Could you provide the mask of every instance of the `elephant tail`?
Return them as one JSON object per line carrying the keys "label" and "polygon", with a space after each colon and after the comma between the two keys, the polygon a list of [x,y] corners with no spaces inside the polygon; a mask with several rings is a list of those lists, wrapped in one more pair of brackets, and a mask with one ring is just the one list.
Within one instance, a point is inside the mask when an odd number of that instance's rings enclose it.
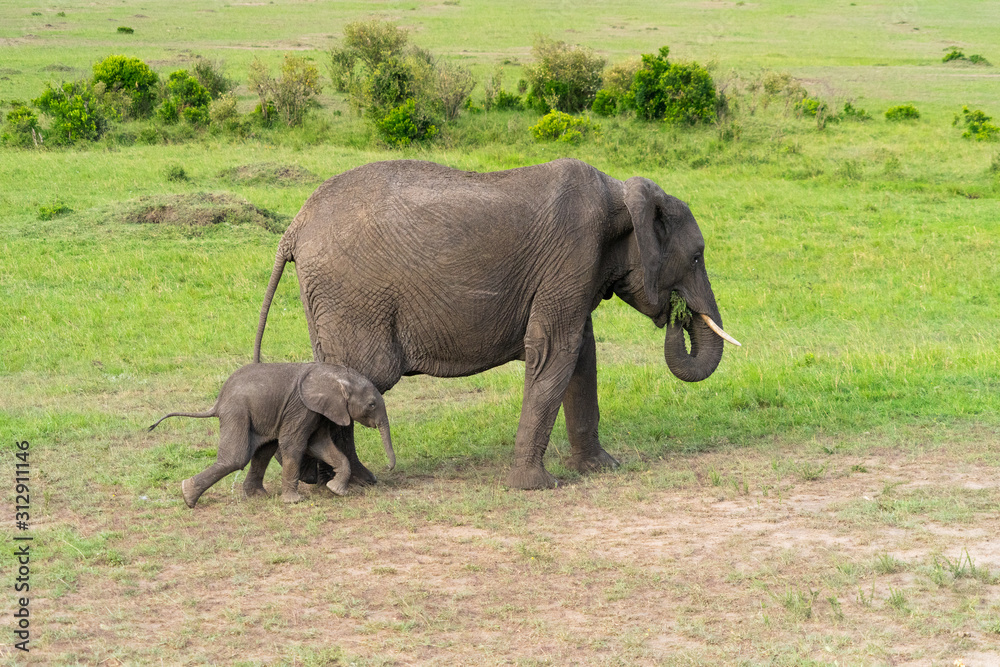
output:
{"label": "elephant tail", "polygon": [[159,423],[168,418],[178,416],[198,418],[208,418],[217,416],[216,407],[214,407],[210,410],[205,412],[199,413],[174,412],[166,415],[146,429],[151,432]]}
{"label": "elephant tail", "polygon": [[272,272],[262,305],[254,347],[253,363],[260,363],[262,341],[270,306],[279,283],[286,263],[293,260],[287,242],[288,237],[286,233],[279,244]]}

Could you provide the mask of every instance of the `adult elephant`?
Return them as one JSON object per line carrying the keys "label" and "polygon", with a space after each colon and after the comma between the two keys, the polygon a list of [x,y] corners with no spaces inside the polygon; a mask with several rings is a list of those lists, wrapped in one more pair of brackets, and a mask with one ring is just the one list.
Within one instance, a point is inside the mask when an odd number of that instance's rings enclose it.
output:
{"label": "adult elephant", "polygon": [[[508,486],[526,489],[555,487],[557,481],[543,467],[543,457],[560,405],[564,408],[571,450],[569,466],[582,472],[618,465],[599,443],[596,357],[591,311],[614,294],[662,327],[668,324],[672,290],[676,290],[698,317],[667,328],[664,354],[667,365],[678,378],[692,382],[706,379],[717,368],[723,352],[722,321],[704,264],[704,239],[689,208],[648,179],[636,177],[621,182],[576,159],[561,159],[546,164],[490,173],[465,172],[428,162],[403,160],[368,164],[329,179],[307,200],[279,243],[272,275],[264,298],[254,350],[257,362],[269,307],[286,263],[295,261],[315,360],[344,365],[364,374],[384,393],[406,375],[466,376],[518,359],[525,361],[524,395]],[[353,453],[352,432],[340,446]],[[689,330],[691,352],[686,350],[683,328]],[[364,470],[354,456],[352,467]]]}

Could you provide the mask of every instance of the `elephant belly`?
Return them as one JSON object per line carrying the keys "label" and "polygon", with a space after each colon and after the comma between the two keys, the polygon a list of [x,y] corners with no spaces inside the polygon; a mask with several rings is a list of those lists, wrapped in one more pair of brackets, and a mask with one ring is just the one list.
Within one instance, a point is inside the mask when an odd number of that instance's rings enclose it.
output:
{"label": "elephant belly", "polygon": [[457,377],[475,374],[524,357],[524,336],[528,314],[517,313],[493,303],[476,303],[466,295],[464,299],[456,299],[446,308],[433,308],[417,313],[411,318],[400,317],[397,321],[396,337],[402,349],[404,360],[404,374],[425,374],[440,377]]}

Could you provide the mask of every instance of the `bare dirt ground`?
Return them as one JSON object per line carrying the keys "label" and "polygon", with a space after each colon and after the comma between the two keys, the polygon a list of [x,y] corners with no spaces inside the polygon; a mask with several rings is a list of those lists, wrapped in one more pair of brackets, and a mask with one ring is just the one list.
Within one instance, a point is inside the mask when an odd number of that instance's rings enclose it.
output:
{"label": "bare dirt ground", "polygon": [[[668,458],[641,467],[571,481],[552,492],[511,492],[498,486],[502,470],[479,471],[450,479],[387,474],[377,487],[337,499],[318,493],[291,509],[274,499],[240,500],[226,479],[208,493],[195,511],[186,510],[177,499],[103,498],[99,510],[54,511],[37,535],[54,550],[51,562],[38,562],[40,594],[32,601],[36,642],[31,664],[427,664],[775,664],[1000,665],[1000,469],[975,452],[944,447],[916,452],[878,447],[853,455],[831,447],[826,455],[810,449],[741,450]],[[0,654],[9,662],[22,662],[5,642]]]}

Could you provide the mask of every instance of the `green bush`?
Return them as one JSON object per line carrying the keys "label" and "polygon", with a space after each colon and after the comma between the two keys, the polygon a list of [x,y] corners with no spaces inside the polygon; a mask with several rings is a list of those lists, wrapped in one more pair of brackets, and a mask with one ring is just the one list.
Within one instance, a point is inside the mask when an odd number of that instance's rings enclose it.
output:
{"label": "green bush", "polygon": [[497,93],[493,101],[493,109],[498,110],[524,110],[524,103],[522,99],[519,95],[513,93],[509,93],[501,89]]}
{"label": "green bush", "polygon": [[611,116],[616,115],[619,111],[619,96],[610,90],[606,89],[600,89],[596,95],[592,107],[593,112],[602,116]]}
{"label": "green bush", "polygon": [[93,84],[103,83],[109,93],[119,92],[132,101],[124,110],[123,118],[146,118],[152,114],[156,101],[159,78],[147,64],[137,58],[120,55],[112,55],[93,65]]}
{"label": "green bush", "polygon": [[885,113],[885,118],[890,121],[899,121],[919,119],[920,115],[918,110],[911,104],[900,105],[889,108]]}
{"label": "green bush", "polygon": [[[400,124],[409,100],[413,100],[421,122],[436,128],[439,123],[456,119],[462,109],[475,108],[468,100],[476,83],[468,69],[446,62],[438,62],[429,51],[408,43],[408,33],[389,22],[379,21],[354,22],[345,26],[343,45],[330,50],[328,65],[332,81],[338,90],[348,92],[352,106],[367,118],[381,135],[380,124]],[[400,142],[387,141],[394,145]]]}
{"label": "green bush", "polygon": [[536,62],[524,68],[530,87],[525,101],[526,105],[541,113],[556,109],[568,112],[577,112],[590,107],[601,84],[601,76],[606,61],[587,47],[575,47],[561,41],[555,41],[541,36],[536,39],[533,49]]}
{"label": "green bush", "polygon": [[541,118],[539,122],[529,129],[536,141],[559,141],[574,143],[579,141],[589,134],[599,134],[600,126],[591,122],[588,118],[578,118],[557,110],[553,110]]}
{"label": "green bush", "polygon": [[872,120],[872,116],[865,110],[854,107],[852,103],[848,102],[844,105],[842,112],[840,113],[840,117],[846,120],[850,120],[864,122]]}
{"label": "green bush", "polygon": [[659,54],[642,54],[642,66],[636,73],[632,87],[626,98],[626,104],[636,110],[637,115],[647,120],[664,120],[668,122],[694,124],[701,122],[713,122],[716,118],[716,108],[720,100],[713,81],[707,70],[696,63],[670,63],[668,59],[669,48],[665,46],[660,49]]}
{"label": "green bush", "polygon": [[392,59],[403,60],[408,38],[408,33],[389,22],[372,20],[349,23],[344,28],[344,46],[335,46],[328,51],[329,59],[327,64],[331,79],[337,92],[354,92],[358,82],[358,68],[359,64],[369,73],[385,61]]}
{"label": "green bush", "polygon": [[603,116],[613,116],[625,110],[628,105],[626,99],[632,88],[636,74],[642,65],[640,58],[617,63],[609,68],[603,77],[603,87],[597,92],[591,109],[596,113]]}
{"label": "green bush", "polygon": [[216,62],[203,58],[199,58],[193,67],[193,75],[197,80],[209,93],[212,99],[217,99],[223,95],[231,91],[235,86],[234,82],[226,77],[223,72],[224,67],[221,62]]}
{"label": "green bush", "polygon": [[354,71],[358,60],[356,55],[349,49],[342,47],[333,47],[328,51],[329,61],[327,64],[329,74],[335,90],[342,93],[350,91],[354,83]]}
{"label": "green bush", "polygon": [[804,116],[815,117],[818,113],[825,112],[827,105],[820,100],[807,97],[795,102],[794,109],[799,115]]}
{"label": "green bush", "polygon": [[448,63],[443,63],[436,68],[435,85],[436,96],[440,103],[446,120],[453,120],[458,117],[459,113],[475,86],[475,82],[469,69]]}
{"label": "green bush", "polygon": [[1000,128],[990,122],[993,119],[980,110],[971,111],[967,106],[964,106],[962,112],[962,118],[956,114],[953,125],[958,125],[960,121],[963,122],[966,128],[962,135],[963,138],[971,139],[975,139],[979,141],[994,141],[1000,138]]}
{"label": "green bush", "polygon": [[126,26],[120,26],[117,28],[117,32],[123,34],[132,34],[134,33],[134,29],[130,27]]}
{"label": "green bush", "polygon": [[980,55],[976,54],[966,57],[963,51],[957,47],[948,47],[946,55],[942,58],[942,62],[963,61],[978,65],[989,66],[992,64],[987,59]]}
{"label": "green bush", "polygon": [[206,107],[212,100],[210,92],[193,76],[186,70],[179,70],[170,74],[166,87],[170,97],[178,101],[181,107]]}
{"label": "green bush", "polygon": [[965,60],[966,58],[962,50],[956,47],[950,47],[947,51],[946,55],[942,58],[942,62],[947,62],[955,60]]}
{"label": "green bush", "polygon": [[408,34],[406,30],[399,28],[390,22],[374,20],[349,23],[344,27],[344,48],[354,59],[359,60],[370,70],[390,59],[398,59],[403,56],[408,40]]}
{"label": "green bush", "polygon": [[210,116],[208,106],[203,106],[201,107],[184,107],[181,113],[186,122],[192,125],[199,126],[207,126],[210,122]]}
{"label": "green bush", "polygon": [[394,57],[377,64],[363,79],[355,94],[355,101],[373,121],[377,122],[402,105],[409,99],[415,99],[419,91],[418,77],[412,63]]}
{"label": "green bush", "polygon": [[421,112],[418,108],[415,100],[411,98],[402,105],[390,111],[380,120],[374,124],[381,139],[391,147],[404,147],[409,145],[414,141],[429,139],[436,135],[438,130],[427,115]]}
{"label": "green bush", "polygon": [[483,109],[489,111],[494,109],[499,110],[524,110],[524,103],[520,95],[505,91],[502,84],[503,78],[503,67],[498,65],[484,83],[484,92]]}
{"label": "green bush", "polygon": [[225,129],[233,129],[232,125],[239,123],[239,115],[237,105],[237,97],[232,93],[226,93],[209,104],[209,110],[210,122]]}
{"label": "green bush", "polygon": [[322,86],[319,80],[319,70],[306,58],[289,53],[285,53],[280,75],[277,79],[272,77],[266,64],[256,58],[250,65],[249,82],[250,88],[257,94],[260,101],[258,108],[264,125],[270,125],[274,119],[272,112],[273,109],[288,126],[296,126],[301,124],[307,111],[317,104],[314,97],[321,92]]}
{"label": "green bush", "polygon": [[6,117],[6,126],[0,138],[4,145],[20,147],[40,146],[43,142],[37,116],[31,109],[22,104],[16,104]]}
{"label": "green bush", "polygon": [[64,83],[60,88],[55,88],[48,84],[46,89],[40,97],[32,101],[33,105],[53,119],[51,136],[58,143],[73,143],[80,140],[97,140],[107,128],[107,121],[97,100],[87,82],[81,81],[74,83]]}
{"label": "green bush", "polygon": [[193,76],[186,70],[179,70],[170,74],[166,87],[168,96],[157,112],[159,119],[168,124],[175,123],[182,117],[193,125],[206,125],[209,121],[209,114],[208,107],[212,99],[208,90]]}

